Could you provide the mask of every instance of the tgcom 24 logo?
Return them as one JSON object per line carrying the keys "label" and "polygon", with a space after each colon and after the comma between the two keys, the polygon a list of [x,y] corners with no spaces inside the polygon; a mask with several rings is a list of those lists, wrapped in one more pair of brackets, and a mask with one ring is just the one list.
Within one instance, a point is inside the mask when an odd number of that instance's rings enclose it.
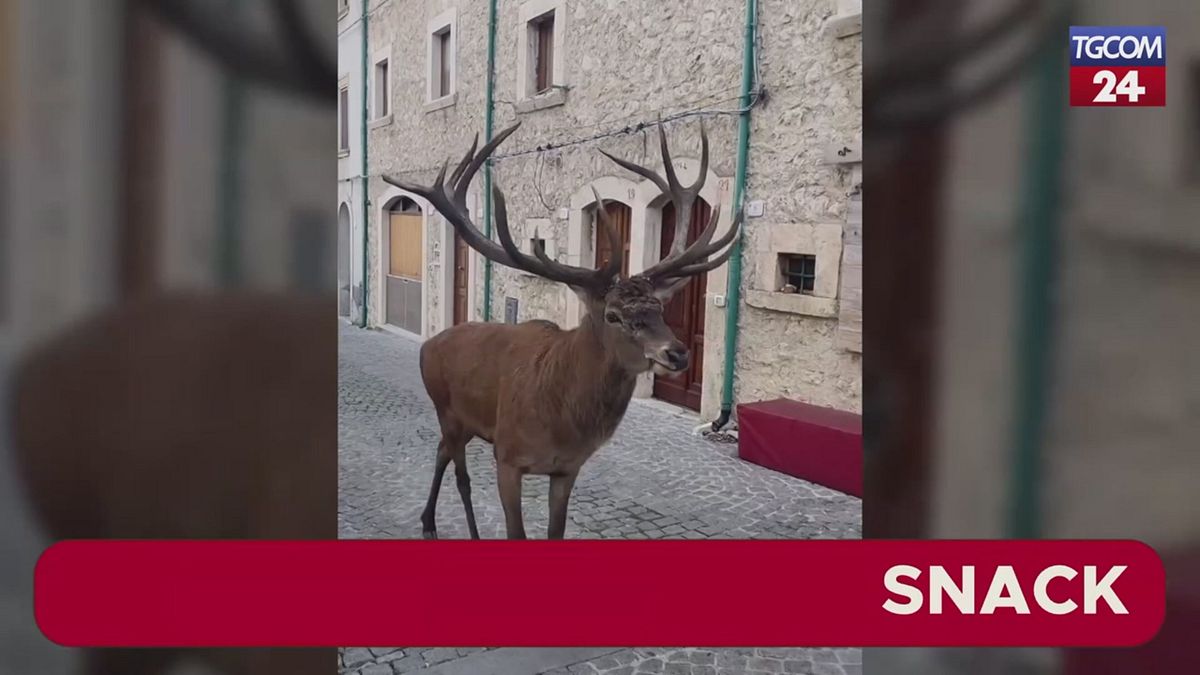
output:
{"label": "tgcom 24 logo", "polygon": [[1166,105],[1166,29],[1161,26],[1072,26],[1069,30],[1070,70],[1070,106],[1130,106],[1161,107]]}

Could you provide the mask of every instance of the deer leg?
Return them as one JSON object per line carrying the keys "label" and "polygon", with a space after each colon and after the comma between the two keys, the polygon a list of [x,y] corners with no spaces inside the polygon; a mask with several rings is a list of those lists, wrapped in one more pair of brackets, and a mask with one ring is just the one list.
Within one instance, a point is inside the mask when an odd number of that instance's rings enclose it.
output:
{"label": "deer leg", "polygon": [[507,538],[512,539],[526,539],[521,510],[521,486],[523,473],[519,468],[497,462],[497,481],[501,501],[505,515]]}
{"label": "deer leg", "polygon": [[455,447],[453,457],[457,487],[463,502],[469,531],[472,539],[480,539],[477,527],[471,497],[471,491],[470,480],[466,461],[465,442]]}
{"label": "deer leg", "polygon": [[436,504],[442,480],[446,469],[451,460],[452,456],[444,436],[438,447],[437,456],[434,474],[426,506],[421,516],[424,539],[437,539],[435,519]]}
{"label": "deer leg", "polygon": [[549,502],[549,516],[548,539],[564,539],[569,499],[576,477],[577,473],[550,475]]}

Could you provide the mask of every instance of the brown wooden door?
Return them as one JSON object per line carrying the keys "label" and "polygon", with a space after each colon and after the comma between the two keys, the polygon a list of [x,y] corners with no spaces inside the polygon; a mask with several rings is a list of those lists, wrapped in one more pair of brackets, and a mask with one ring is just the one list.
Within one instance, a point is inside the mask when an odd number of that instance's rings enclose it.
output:
{"label": "brown wooden door", "polygon": [[[623,244],[623,252],[621,276],[628,277],[630,250],[630,234],[631,212],[630,207],[622,203],[609,201],[606,205],[606,211],[612,225],[617,231]],[[596,220],[593,227],[595,239],[596,265],[598,269],[611,259],[611,248],[609,240],[598,220]]]}
{"label": "brown wooden door", "polygon": [[[696,276],[668,302],[664,309],[664,320],[679,340],[685,344],[691,352],[689,368],[680,374],[672,376],[655,375],[654,397],[695,410],[700,410],[703,367],[706,273]],[[688,243],[693,242],[704,228],[711,213],[709,205],[698,198],[693,207],[687,237]],[[667,255],[674,240],[675,209],[673,203],[663,207],[660,258]]]}
{"label": "brown wooden door", "polygon": [[468,321],[468,312],[467,291],[469,280],[468,268],[469,260],[469,248],[465,241],[456,232],[455,237],[453,262],[454,266],[453,289],[453,326]]}

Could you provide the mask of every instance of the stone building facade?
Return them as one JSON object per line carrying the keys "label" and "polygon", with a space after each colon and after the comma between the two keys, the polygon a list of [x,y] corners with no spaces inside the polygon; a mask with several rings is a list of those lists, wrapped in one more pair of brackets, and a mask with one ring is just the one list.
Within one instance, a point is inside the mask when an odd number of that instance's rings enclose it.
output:
{"label": "stone building facade", "polygon": [[[661,170],[654,121],[692,113],[664,124],[682,181],[692,180],[699,167],[699,120],[703,119],[712,145],[701,208],[721,208],[720,234],[730,225],[737,150],[738,107],[743,59],[745,0],[659,2],[655,1],[516,0],[499,3],[496,35],[495,130],[522,124],[498,151],[493,177],[506,194],[510,227],[523,247],[543,238],[548,254],[570,264],[592,265],[596,258],[593,187],[627,219],[629,273],[633,274],[659,260],[665,198],[649,183],[611,163],[600,150]],[[851,411],[861,411],[861,168],[861,3],[843,0],[759,0],[757,75],[764,89],[751,113],[741,307],[735,362],[735,402],[784,397]],[[428,337],[459,321],[483,318],[484,260],[458,248],[453,229],[421,200],[382,181],[382,173],[428,184],[444,159],[460,157],[485,125],[488,3],[482,0],[373,0],[369,6],[369,195],[369,322]],[[701,358],[685,402],[707,420],[718,415],[724,363],[727,265],[709,272],[686,309],[688,335],[680,335]],[[491,319],[504,320],[515,299],[517,320],[546,318],[566,327],[578,323],[581,308],[572,292],[558,284],[493,264]],[[477,223],[482,223],[481,178],[468,198]],[[648,374],[637,395],[666,397]],[[420,241],[419,275],[415,255],[399,250],[400,242]],[[807,286],[783,293],[789,280]]]}
{"label": "stone building facade", "polygon": [[339,70],[338,92],[337,163],[337,237],[338,315],[355,322],[361,320],[363,241],[362,233],[363,219],[361,139],[362,109],[362,4],[367,0],[339,0],[337,7],[338,12],[337,47]]}

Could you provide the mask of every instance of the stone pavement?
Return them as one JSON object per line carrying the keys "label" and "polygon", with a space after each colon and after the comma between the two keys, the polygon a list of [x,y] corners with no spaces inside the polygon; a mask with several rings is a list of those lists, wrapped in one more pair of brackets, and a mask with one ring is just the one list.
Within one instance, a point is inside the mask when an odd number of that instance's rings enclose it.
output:
{"label": "stone pavement", "polygon": [[773,674],[862,675],[861,649],[807,649],[803,648],[669,649],[648,648],[626,649],[482,649],[442,648],[420,649],[371,649],[353,648],[342,651],[340,666],[343,673],[360,673],[364,675],[388,675],[418,672],[427,675],[746,675]]}
{"label": "stone pavement", "polygon": [[[634,400],[614,437],[584,466],[573,492],[566,537],[634,539],[672,538],[858,538],[861,532],[861,502],[856,498],[738,460],[733,446],[691,435],[698,418],[660,403]],[[419,517],[428,493],[439,433],[433,408],[424,391],[417,366],[417,343],[394,334],[342,325],[340,329],[339,400],[339,536],[346,538],[420,538]],[[818,675],[853,675],[861,671],[859,650],[795,649],[687,649],[581,650],[404,648],[343,650],[343,672],[369,675],[412,672],[517,675],[552,673],[735,675],[746,673],[812,673]],[[503,516],[496,491],[490,444],[475,440],[467,448],[478,527],[483,538],[503,538]],[[524,480],[523,506],[527,533],[534,538],[546,536],[548,478],[531,475]],[[467,538],[461,502],[449,471],[440,495],[437,524],[440,538]]]}

